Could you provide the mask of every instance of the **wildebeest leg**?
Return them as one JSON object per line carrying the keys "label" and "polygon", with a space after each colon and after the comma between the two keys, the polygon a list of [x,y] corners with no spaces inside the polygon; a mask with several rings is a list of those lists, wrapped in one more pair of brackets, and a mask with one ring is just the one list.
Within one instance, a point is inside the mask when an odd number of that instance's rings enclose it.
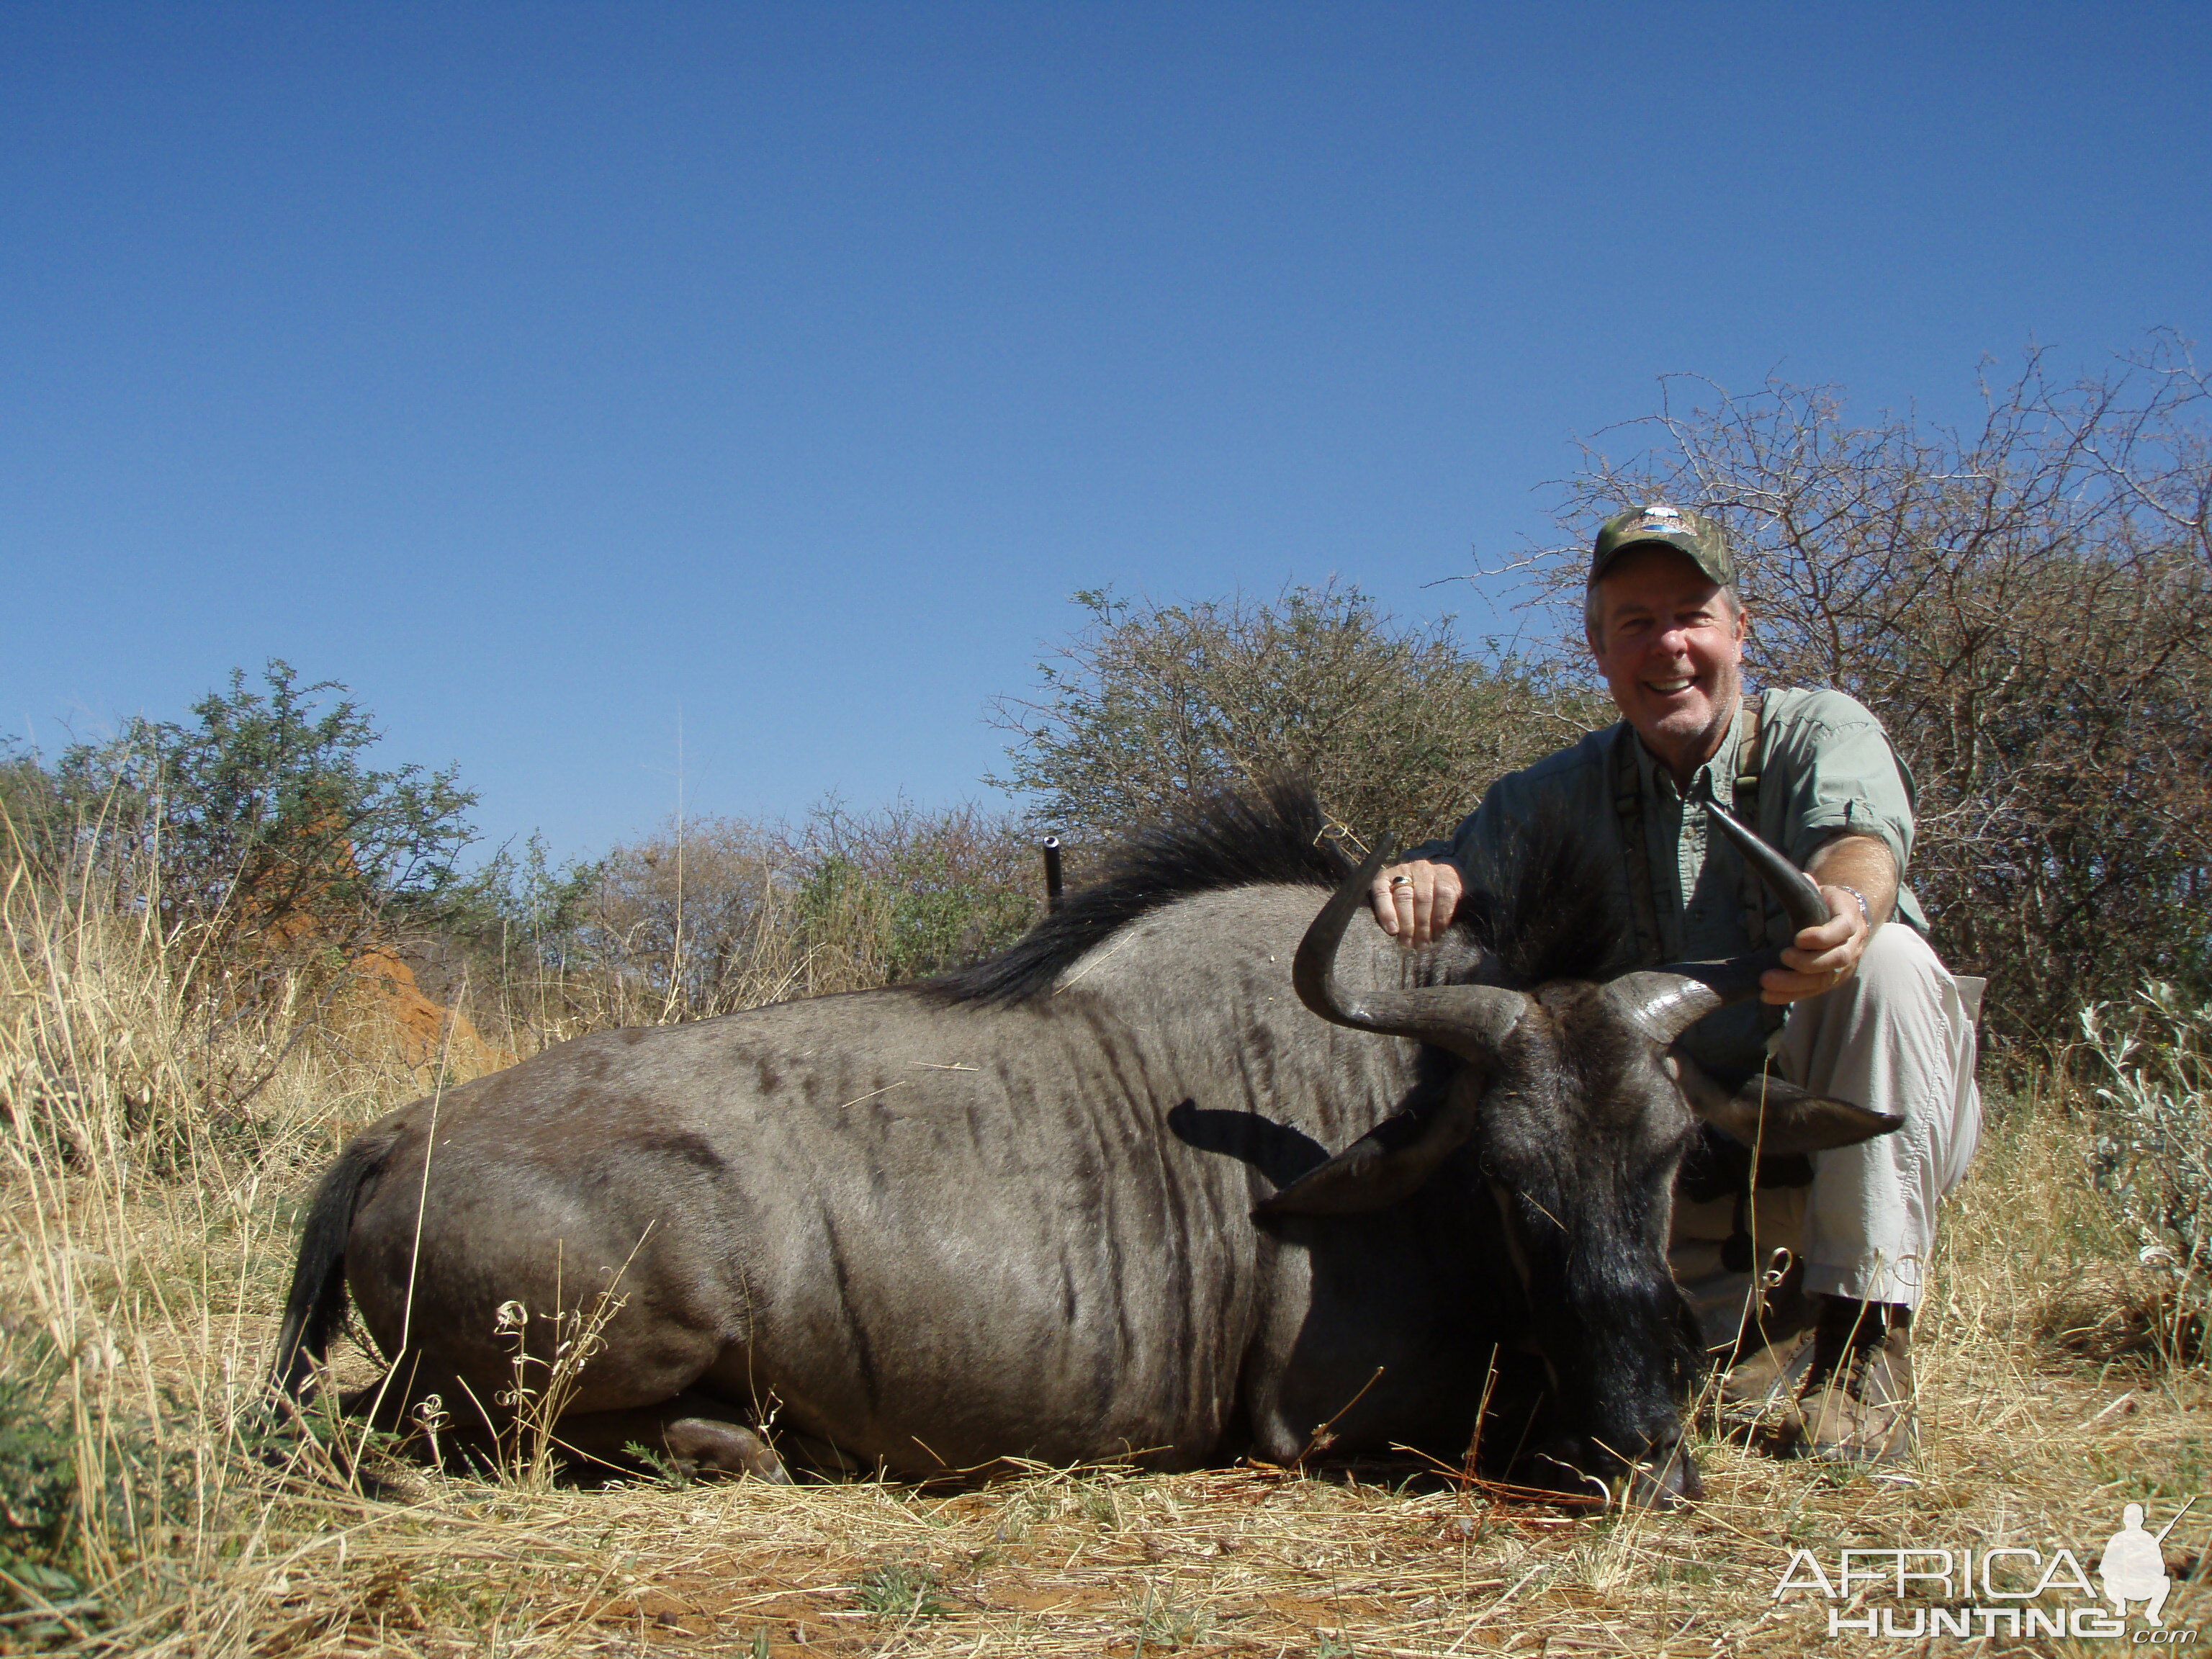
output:
{"label": "wildebeest leg", "polygon": [[773,1484],[792,1484],[778,1456],[734,1409],[703,1394],[687,1392],[657,1406],[562,1416],[556,1428],[556,1442],[574,1453],[604,1466],[626,1470],[637,1467],[638,1458],[625,1448],[638,1445],[684,1468],[738,1475],[749,1474]]}

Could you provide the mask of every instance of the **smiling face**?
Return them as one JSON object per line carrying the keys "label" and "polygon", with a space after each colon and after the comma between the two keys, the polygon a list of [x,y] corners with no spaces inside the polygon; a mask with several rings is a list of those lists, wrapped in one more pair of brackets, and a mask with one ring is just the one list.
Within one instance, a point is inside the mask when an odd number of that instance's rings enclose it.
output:
{"label": "smiling face", "polygon": [[1728,592],[1709,579],[1687,556],[1670,547],[1656,544],[1627,550],[1613,562],[1596,585],[1589,643],[1618,708],[1656,756],[1683,780],[1716,753],[1738,705],[1746,618]]}

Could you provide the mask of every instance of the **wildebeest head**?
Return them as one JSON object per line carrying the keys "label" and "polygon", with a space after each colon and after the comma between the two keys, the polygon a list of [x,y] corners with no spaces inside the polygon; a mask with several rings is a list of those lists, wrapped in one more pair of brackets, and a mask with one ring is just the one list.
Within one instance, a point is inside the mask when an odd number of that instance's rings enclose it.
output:
{"label": "wildebeest head", "polygon": [[[1698,1477],[1682,1441],[1678,1399],[1692,1363],[1692,1326],[1666,1261],[1674,1176],[1699,1117],[1769,1156],[1849,1145],[1896,1128],[1902,1120],[1809,1093],[1768,1075],[1729,1091],[1698,1066],[1676,1041],[1706,1012],[1757,994],[1760,974],[1778,961],[1775,951],[1592,979],[1557,979],[1524,988],[1484,982],[1347,990],[1335,973],[1339,945],[1390,849],[1387,843],[1339,888],[1302,941],[1293,971],[1300,999],[1322,1018],[1357,1030],[1418,1038],[1462,1060],[1440,1099],[1391,1120],[1261,1206],[1261,1214],[1346,1212],[1377,1207],[1411,1194],[1463,1145],[1474,1150],[1481,1188],[1468,1200],[1495,1204],[1565,1434],[1540,1451],[1567,1486],[1592,1481],[1636,1501],[1667,1503],[1699,1495]],[[1716,808],[1711,810],[1802,929],[1829,919],[1816,888],[1783,858]]]}

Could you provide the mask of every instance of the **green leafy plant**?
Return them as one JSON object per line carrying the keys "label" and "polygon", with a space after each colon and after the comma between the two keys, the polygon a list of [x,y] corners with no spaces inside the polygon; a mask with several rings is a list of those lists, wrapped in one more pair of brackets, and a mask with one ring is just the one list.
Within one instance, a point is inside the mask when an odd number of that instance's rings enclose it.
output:
{"label": "green leafy plant", "polygon": [[1109,1529],[1119,1527],[1121,1518],[1119,1503],[1112,1487],[1102,1482],[1077,1482],[1071,1491],[1071,1500],[1078,1513],[1084,1518]]}
{"label": "green leafy plant", "polygon": [[682,1461],[673,1459],[640,1443],[626,1442],[623,1448],[623,1453],[651,1470],[665,1484],[673,1488],[681,1489],[691,1486],[696,1479],[693,1469]]}
{"label": "green leafy plant", "polygon": [[2169,1364],[2203,1358],[2208,1327],[2212,1327],[2212,1004],[2189,997],[2170,982],[2152,981],[2128,1004],[2100,1004],[2082,1010],[2080,1018],[2087,1044],[2106,1075],[2094,1091],[2100,1104],[2096,1133],[2087,1149],[2092,1180],[2159,1292],[2149,1312],[2153,1345]]}
{"label": "green leafy plant", "polygon": [[[23,1621],[33,1639],[66,1634],[64,1620],[83,1600],[76,1544],[71,1526],[77,1505],[76,1462],[73,1437],[56,1421],[59,1405],[50,1385],[21,1375],[0,1374],[0,1589],[5,1589],[10,1607],[33,1615]],[[40,1620],[35,1614],[52,1609],[64,1617]]]}
{"label": "green leafy plant", "polygon": [[939,1617],[950,1611],[939,1595],[939,1580],[935,1571],[923,1565],[902,1561],[884,1562],[868,1569],[853,1588],[855,1598],[861,1609],[884,1618]]}
{"label": "green leafy plant", "polygon": [[1137,1628],[1135,1651],[1139,1656],[1147,1647],[1186,1647],[1203,1641],[1211,1632],[1212,1622],[1209,1611],[1200,1602],[1178,1596],[1173,1589],[1147,1582],[1132,1597],[1131,1612]]}
{"label": "green leafy plant", "polygon": [[112,1620],[104,1575],[177,1528],[193,1525],[204,1502],[190,1459],[163,1451],[185,1421],[185,1409],[165,1392],[154,1402],[164,1419],[159,1425],[106,1392],[117,1359],[112,1347],[97,1339],[71,1362],[43,1340],[0,1345],[0,1602],[11,1616],[0,1629],[36,1646],[78,1640]]}

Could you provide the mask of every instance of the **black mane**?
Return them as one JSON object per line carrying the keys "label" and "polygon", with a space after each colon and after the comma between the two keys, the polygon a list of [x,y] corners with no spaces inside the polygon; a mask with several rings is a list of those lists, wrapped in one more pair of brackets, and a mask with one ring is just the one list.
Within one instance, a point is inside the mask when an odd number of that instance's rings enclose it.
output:
{"label": "black mane", "polygon": [[[1015,1004],[1047,991],[1080,958],[1146,914],[1187,896],[1239,886],[1279,884],[1334,890],[1357,866],[1328,832],[1330,823],[1310,784],[1292,780],[1267,785],[1256,797],[1224,792],[1205,798],[1183,818],[1132,835],[1109,856],[1102,873],[1012,945],[989,958],[928,981],[920,988],[950,1003]],[[1616,899],[1608,843],[1578,825],[1547,815],[1521,825],[1509,845],[1510,868],[1490,873],[1489,884],[1503,891],[1471,890],[1455,919],[1463,947],[1445,956],[1466,963],[1472,944],[1486,957],[1479,977],[1522,989],[1559,979],[1603,979],[1634,965],[1632,939]]]}
{"label": "black mane", "polygon": [[926,989],[950,1002],[988,1004],[1016,1003],[1049,989],[1068,967],[1140,916],[1186,896],[1240,886],[1282,884],[1333,890],[1357,867],[1328,833],[1330,823],[1310,785],[1298,781],[1267,784],[1256,798],[1224,791],[1202,799],[1187,816],[1165,825],[1136,832],[1115,850],[1097,881],[1069,895],[1063,905],[1002,952],[927,982]]}
{"label": "black mane", "polygon": [[1516,827],[1504,848],[1504,868],[1478,873],[1479,887],[1463,898],[1455,920],[1494,960],[1482,978],[1523,990],[1558,980],[1606,980],[1636,966],[1633,933],[1618,898],[1618,854],[1609,836],[1556,813],[1540,812]]}

